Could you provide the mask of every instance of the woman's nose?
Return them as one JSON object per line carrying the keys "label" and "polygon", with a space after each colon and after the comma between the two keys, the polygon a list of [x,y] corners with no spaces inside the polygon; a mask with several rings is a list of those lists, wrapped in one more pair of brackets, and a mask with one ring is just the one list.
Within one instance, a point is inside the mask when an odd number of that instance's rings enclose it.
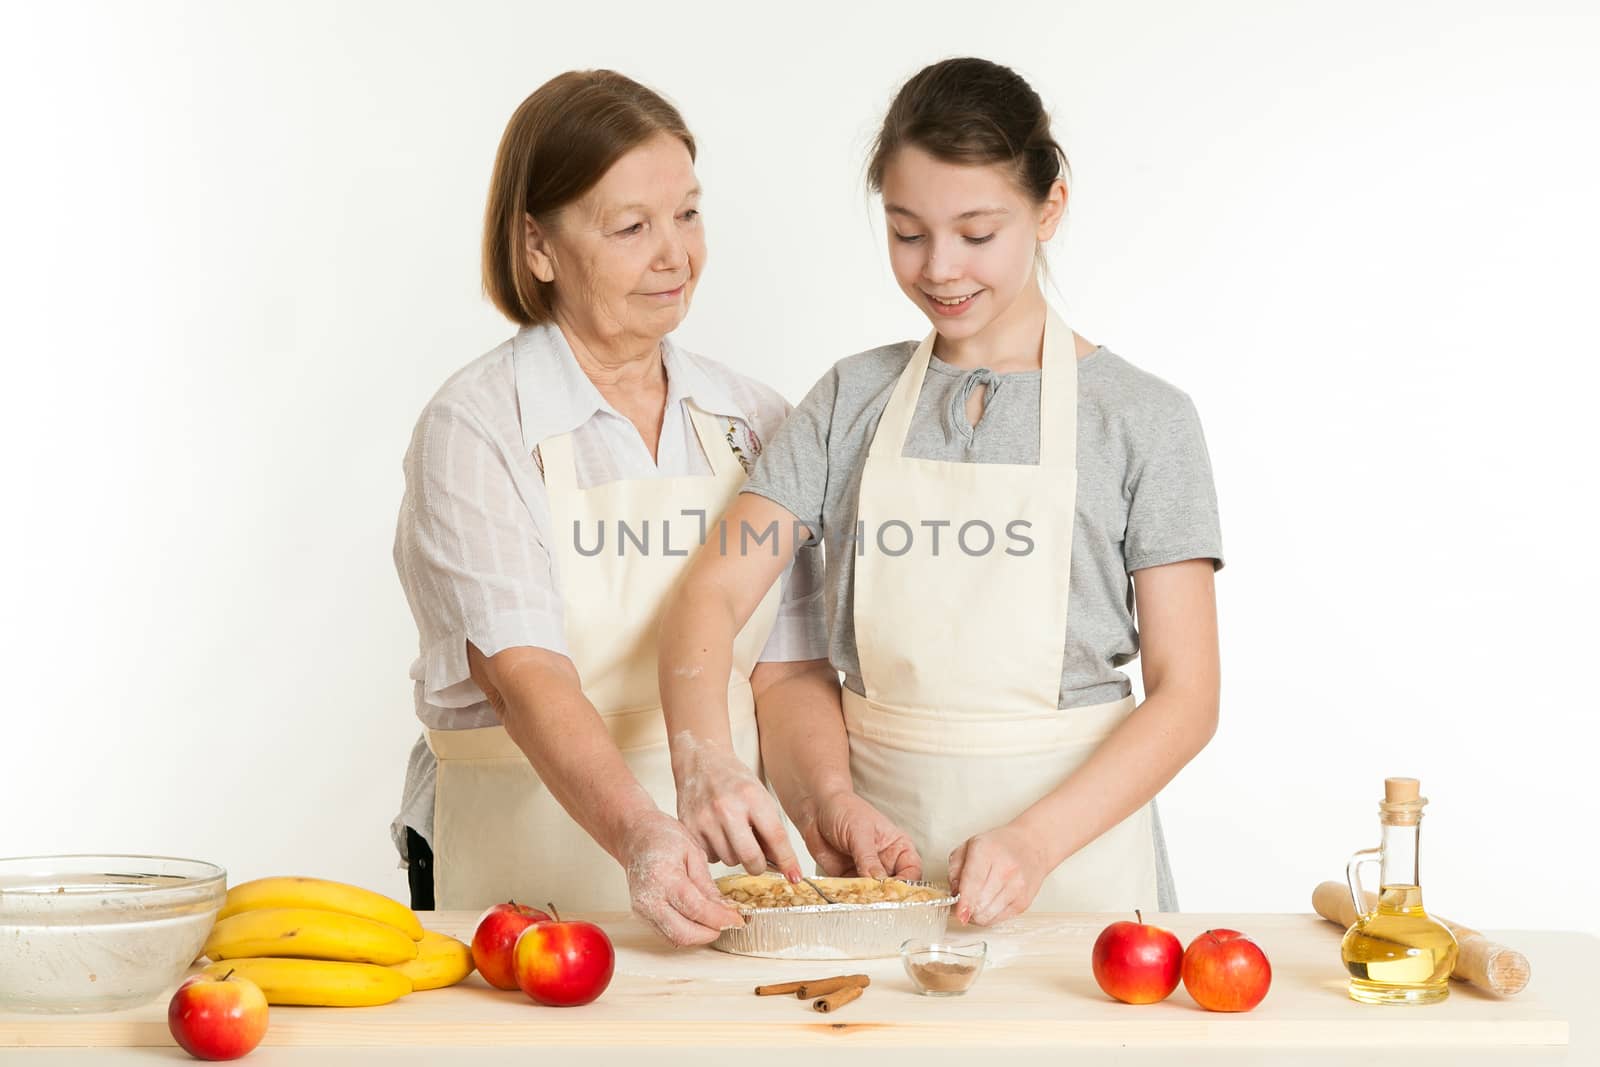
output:
{"label": "woman's nose", "polygon": [[662,230],[663,236],[657,250],[655,268],[661,270],[674,270],[681,269],[687,265],[689,256],[686,243],[673,226]]}

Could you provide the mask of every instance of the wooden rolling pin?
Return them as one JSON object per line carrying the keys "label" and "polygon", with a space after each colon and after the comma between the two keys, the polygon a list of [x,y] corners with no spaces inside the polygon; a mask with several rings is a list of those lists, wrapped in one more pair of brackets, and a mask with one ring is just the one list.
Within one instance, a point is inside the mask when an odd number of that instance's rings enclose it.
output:
{"label": "wooden rolling pin", "polygon": [[[1521,953],[1491,941],[1479,932],[1436,916],[1432,916],[1451,930],[1461,948],[1452,974],[1453,978],[1467,982],[1499,996],[1512,996],[1522,991],[1529,982],[1531,972],[1527,958]],[[1349,890],[1344,882],[1326,881],[1315,888],[1313,895],[1313,908],[1320,916],[1347,929],[1357,920]],[[1378,901],[1372,892],[1364,892],[1368,909],[1375,909]]]}

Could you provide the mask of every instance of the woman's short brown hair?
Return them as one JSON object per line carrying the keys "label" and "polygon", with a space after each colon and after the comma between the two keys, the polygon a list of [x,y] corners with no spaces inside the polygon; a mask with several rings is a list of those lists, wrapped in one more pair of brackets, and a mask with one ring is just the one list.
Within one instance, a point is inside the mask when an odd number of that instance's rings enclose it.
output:
{"label": "woman's short brown hair", "polygon": [[547,81],[523,101],[508,122],[497,151],[485,215],[482,254],[482,274],[485,293],[504,314],[519,325],[539,325],[553,320],[553,289],[533,275],[525,248],[525,214],[545,225],[553,213],[586,194],[621,156],[662,132],[680,139],[694,159],[696,143],[677,109],[656,92],[616,72],[603,70],[568,71]]}

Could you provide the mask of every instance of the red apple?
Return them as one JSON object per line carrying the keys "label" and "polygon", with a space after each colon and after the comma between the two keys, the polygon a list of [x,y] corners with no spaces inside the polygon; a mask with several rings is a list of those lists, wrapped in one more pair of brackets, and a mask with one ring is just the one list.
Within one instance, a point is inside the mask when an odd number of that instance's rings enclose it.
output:
{"label": "red apple", "polygon": [[1202,1007],[1212,1011],[1234,1012],[1251,1010],[1266,997],[1271,981],[1271,967],[1263,950],[1245,935],[1231,929],[1212,929],[1196,937],[1185,952],[1182,963],[1182,980],[1187,992]]}
{"label": "red apple", "polygon": [[258,1045],[266,1031],[268,1023],[268,1003],[260,987],[250,980],[230,972],[219,978],[198,974],[190,977],[179,986],[169,1002],[168,1019],[169,1029],[177,1043],[193,1057],[205,1060],[231,1060],[246,1055]]}
{"label": "red apple", "polygon": [[518,988],[513,961],[513,950],[517,940],[524,931],[535,923],[549,920],[550,916],[539,909],[510,901],[490,907],[480,916],[471,943],[474,965],[487,982],[498,989],[511,990]]}
{"label": "red apple", "polygon": [[1156,1003],[1168,997],[1179,983],[1183,954],[1181,943],[1173,933],[1163,928],[1142,923],[1142,914],[1136,911],[1137,922],[1118,921],[1105,928],[1095,942],[1092,955],[1093,972],[1100,987],[1113,998],[1132,1004]]}
{"label": "red apple", "polygon": [[591,923],[579,921],[562,921],[551,906],[555,919],[537,923],[527,928],[516,942],[514,953],[515,972],[518,984],[534,1001],[545,1005],[563,1007],[587,1004],[599,997],[608,986],[614,972],[615,954],[611,941],[601,928]]}

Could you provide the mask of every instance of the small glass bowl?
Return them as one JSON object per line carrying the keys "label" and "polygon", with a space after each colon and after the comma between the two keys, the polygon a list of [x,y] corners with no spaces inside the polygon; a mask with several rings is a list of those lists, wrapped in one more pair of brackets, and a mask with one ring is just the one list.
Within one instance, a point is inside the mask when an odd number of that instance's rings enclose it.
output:
{"label": "small glass bowl", "polygon": [[900,953],[905,970],[918,994],[934,997],[959,996],[968,991],[982,973],[986,962],[987,946],[985,941],[970,941],[949,943],[911,939],[900,945]]}
{"label": "small glass bowl", "polygon": [[175,987],[199,953],[226,896],[226,871],[205,861],[137,855],[66,855],[0,859],[0,1010],[38,1013],[117,1011],[147,1003]]}

